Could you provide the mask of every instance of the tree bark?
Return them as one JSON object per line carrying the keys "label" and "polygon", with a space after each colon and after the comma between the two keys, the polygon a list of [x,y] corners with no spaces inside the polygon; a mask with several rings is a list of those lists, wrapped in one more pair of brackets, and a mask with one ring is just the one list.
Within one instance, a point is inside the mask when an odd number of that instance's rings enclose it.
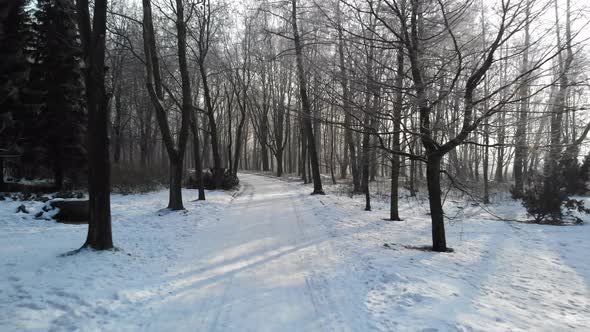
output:
{"label": "tree bark", "polygon": [[307,146],[309,150],[309,154],[313,179],[314,187],[312,194],[324,194],[322,186],[318,157],[312,125],[311,112],[311,107],[307,92],[307,84],[303,64],[302,46],[297,25],[297,0],[292,0],[292,21],[293,37],[295,46],[296,60],[301,101],[303,111],[302,118],[304,128],[307,139]]}
{"label": "tree bark", "polygon": [[235,145],[234,160],[233,159],[234,164],[232,168],[233,175],[236,176],[238,169],[240,157],[242,151],[243,129],[246,122],[246,115],[245,104],[241,110],[241,115],[239,123],[237,128],[236,139]]}
{"label": "tree bark", "polygon": [[202,174],[203,173],[200,144],[199,138],[198,125],[198,116],[196,116],[195,112],[192,112],[191,127],[193,138],[193,144],[195,168],[195,178],[197,182],[198,194],[198,200],[206,200],[204,186]]}
{"label": "tree bark", "polygon": [[529,53],[530,35],[529,31],[530,1],[526,0],[525,33],[524,48],[523,52],[522,69],[523,76],[519,90],[519,98],[521,99],[519,107],[517,128],[515,135],[515,149],[513,170],[514,178],[514,184],[513,193],[516,198],[521,197],[523,193],[524,180],[524,176],[527,154],[527,131],[526,133],[528,119],[529,97],[529,75],[527,74],[529,66]]}
{"label": "tree bark", "polygon": [[222,166],[221,158],[219,150],[219,143],[218,132],[215,117],[210,91],[209,87],[207,74],[203,58],[203,60],[199,62],[199,68],[201,75],[202,82],[203,86],[205,103],[208,120],[210,135],[210,145],[213,157],[213,167],[215,173],[222,169],[221,164]]}
{"label": "tree bark", "polygon": [[[345,157],[345,162],[343,166],[344,170],[346,169],[347,165],[350,165],[353,179],[353,192],[360,192],[360,178],[358,173],[357,163],[356,148],[353,141],[351,126],[352,125],[350,101],[350,95],[348,83],[348,79],[346,70],[344,52],[344,44],[343,31],[341,23],[340,7],[339,6],[340,2],[337,3],[338,27],[338,48],[339,56],[340,78],[340,82],[342,89],[342,97],[344,116],[344,133]],[[342,175],[346,176],[345,171],[343,171]]]}
{"label": "tree bark", "polygon": [[[395,151],[401,151],[400,137],[401,121],[403,110],[403,86],[404,64],[403,44],[400,43],[397,50],[396,60],[397,62],[397,70],[395,78],[395,88],[396,86],[393,119],[393,136],[392,149]],[[392,168],[391,173],[391,181],[390,220],[395,221],[402,220],[399,216],[399,184],[400,162],[400,156],[393,153],[391,163]],[[402,6],[405,7],[405,0],[402,1]]]}
{"label": "tree bark", "polygon": [[182,200],[182,186],[183,166],[183,161],[175,158],[170,158],[170,177],[169,200],[168,209],[173,210],[183,210],[184,208]]}
{"label": "tree bark", "polygon": [[[566,110],[566,97],[569,84],[569,74],[571,65],[573,61],[573,54],[571,42],[570,0],[568,0],[566,12],[566,35],[565,46],[562,44],[559,25],[558,3],[555,1],[556,28],[557,42],[559,53],[558,52],[559,70],[559,85],[551,109],[550,135],[549,139],[550,143],[550,147],[548,157],[545,162],[545,182],[544,186],[546,192],[553,193],[558,191],[556,179],[560,176],[559,162],[562,156],[562,128],[563,116]],[[563,48],[566,52],[566,56],[563,58]]]}
{"label": "tree bark", "polygon": [[107,0],[95,0],[92,27],[91,25],[88,0],[78,0],[77,4],[80,35],[83,52],[87,66],[84,72],[88,113],[88,178],[89,200],[89,225],[87,237],[84,247],[88,247],[98,250],[105,250],[113,248],[110,206],[110,166],[108,132],[108,100],[105,87],[105,47]]}
{"label": "tree bark", "polygon": [[181,189],[184,158],[189,132],[189,123],[192,110],[192,100],[189,74],[186,56],[186,25],[184,21],[184,8],[181,0],[176,0],[176,20],[179,69],[181,76],[182,93],[181,122],[177,143],[175,144],[163,103],[163,89],[157,53],[150,0],[143,0],[143,19],[144,51],[146,55],[146,60],[145,64],[147,73],[146,86],[156,113],[156,118],[160,128],[163,143],[167,153],[170,165],[170,188],[168,209],[179,210],[183,209]]}
{"label": "tree bark", "polygon": [[432,225],[432,232],[433,250],[436,251],[442,252],[447,250],[446,241],[444,221],[444,212],[442,206],[441,196],[440,175],[441,169],[440,165],[441,161],[441,157],[436,155],[431,155],[428,157],[426,173],[430,210]]}
{"label": "tree bark", "polygon": [[300,121],[300,140],[299,138],[300,146],[300,155],[299,164],[300,174],[305,184],[307,184],[308,183],[307,178],[306,166],[307,162],[307,141],[306,132],[304,128],[303,122],[303,118],[301,116]]}

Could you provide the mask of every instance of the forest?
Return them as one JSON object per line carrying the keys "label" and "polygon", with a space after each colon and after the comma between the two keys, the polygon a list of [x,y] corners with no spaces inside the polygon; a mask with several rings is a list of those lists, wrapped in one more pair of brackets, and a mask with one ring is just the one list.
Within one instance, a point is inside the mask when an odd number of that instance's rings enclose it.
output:
{"label": "forest", "polygon": [[[66,234],[71,246],[50,247],[61,260],[70,257],[71,270],[85,270],[84,259],[100,265],[141,257],[183,257],[196,250],[198,262],[227,249],[223,263],[242,284],[251,282],[246,272],[231,266],[240,262],[232,253],[269,238],[303,246],[318,236],[330,247],[304,248],[294,263],[288,250],[277,254],[277,271],[303,266],[292,278],[307,285],[315,310],[331,317],[328,322],[287,314],[309,301],[279,293],[276,300],[295,305],[271,321],[221,310],[221,321],[190,323],[176,310],[145,326],[136,323],[151,320],[139,313],[121,326],[117,316],[104,316],[115,325],[87,325],[63,317],[42,328],[119,329],[238,330],[241,323],[251,330],[421,330],[432,325],[443,330],[577,330],[590,315],[590,261],[582,255],[588,248],[590,149],[589,3],[579,0],[0,0],[0,208],[7,240],[24,251],[26,240],[17,238],[25,219],[39,233],[29,241],[43,241],[47,234]],[[460,267],[472,258],[467,252],[494,252],[496,265],[510,269],[508,281],[517,279],[516,253],[504,254],[501,241],[478,244],[484,233],[510,239],[531,256],[531,269],[551,270],[548,251],[535,245],[568,246],[567,260],[578,283],[570,286],[570,305],[550,323],[523,321],[530,311],[523,308],[513,321],[502,311],[494,322],[474,323],[482,312],[463,318],[460,304],[453,321],[442,313],[444,302],[427,314],[408,317],[382,296],[400,297],[398,286],[416,273],[455,275],[443,261],[447,254]],[[384,287],[378,302],[389,309],[380,310],[370,299],[355,307],[358,299],[341,293],[352,284],[367,287],[377,282]],[[10,319],[10,294],[0,302],[0,329],[28,330],[23,317]],[[39,226],[72,209],[83,225]],[[138,250],[132,236],[142,236],[165,249]],[[434,281],[424,277],[429,282],[408,300],[418,306],[428,290]],[[424,253],[433,264],[410,265],[416,252]],[[330,271],[328,261],[339,266],[347,260],[355,260],[344,270]],[[267,277],[277,273],[254,266],[250,273]],[[364,273],[356,280],[345,278],[355,266]],[[565,280],[552,280],[544,290],[562,287]],[[228,283],[220,286],[233,296],[242,296]],[[5,273],[10,281],[21,280],[16,270]],[[379,311],[402,317],[394,324]],[[215,218],[229,224],[222,227],[208,225]],[[95,317],[80,308],[75,317]],[[338,283],[329,284],[326,278],[338,274]],[[371,255],[359,251],[372,242]],[[501,301],[497,294],[482,306]],[[92,256],[106,250],[114,257]],[[375,267],[383,277],[366,274]],[[178,240],[193,235],[196,243]],[[234,224],[248,221],[253,229]],[[176,318],[188,325],[171,325]],[[170,284],[189,282],[172,278]]]}

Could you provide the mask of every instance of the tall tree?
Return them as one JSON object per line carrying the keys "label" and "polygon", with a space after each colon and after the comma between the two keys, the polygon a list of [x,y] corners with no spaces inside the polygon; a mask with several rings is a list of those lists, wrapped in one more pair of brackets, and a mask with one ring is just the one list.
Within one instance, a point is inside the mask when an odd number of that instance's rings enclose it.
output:
{"label": "tall tree", "polygon": [[564,141],[563,122],[563,118],[566,111],[566,98],[570,84],[570,72],[574,57],[572,49],[571,20],[571,7],[570,0],[567,0],[565,30],[565,43],[562,38],[559,17],[559,12],[558,1],[554,0],[556,27],[556,37],[558,52],[557,80],[558,84],[553,102],[551,106],[549,140],[550,146],[544,167],[545,176],[544,187],[545,194],[549,197],[555,195],[559,192],[562,185],[562,171],[558,166],[563,156],[564,161],[573,157],[562,155],[563,149],[562,145]]}
{"label": "tall tree", "polygon": [[191,6],[196,11],[193,13],[196,17],[196,23],[191,31],[191,35],[196,44],[196,49],[193,48],[193,54],[195,57],[198,65],[203,91],[203,95],[205,107],[205,112],[208,122],[210,137],[210,146],[213,157],[213,169],[215,186],[220,188],[223,177],[223,170],[216,116],[215,115],[215,107],[210,84],[210,79],[207,66],[207,58],[211,46],[213,35],[213,9],[210,0],[204,0],[199,7]]}
{"label": "tall tree", "polygon": [[[404,54],[403,41],[400,40],[396,52],[397,70],[395,74],[395,96],[393,118],[393,136],[392,149],[395,151],[401,151],[400,133],[402,120],[403,110],[404,66]],[[390,220],[400,220],[398,203],[399,199],[399,184],[400,162],[400,158],[399,154],[393,154],[392,157],[391,168],[391,190],[390,213]],[[405,0],[401,0],[400,6],[403,12],[401,16],[405,20]]]}
{"label": "tall tree", "polygon": [[311,106],[307,91],[307,81],[303,61],[303,48],[298,30],[297,15],[297,0],[292,0],[291,20],[296,59],[297,71],[302,111],[302,116],[301,114],[303,128],[306,138],[309,155],[314,186],[313,194],[324,194],[319,166],[319,162],[312,125],[312,119]]}
{"label": "tall tree", "polygon": [[[30,67],[27,61],[27,44],[29,37],[29,30],[28,26],[29,18],[25,8],[28,1],[22,0],[16,1],[7,1],[0,3],[0,49],[0,150],[4,153],[19,150],[18,146],[21,136],[15,117],[19,114],[27,113],[23,100],[29,77]],[[0,162],[0,185],[4,184],[4,163],[3,158]]]}
{"label": "tall tree", "polygon": [[83,111],[83,94],[81,72],[79,63],[82,53],[79,45],[74,4],[69,0],[40,0],[38,2],[36,30],[35,57],[32,72],[31,83],[43,92],[42,108],[37,120],[37,136],[42,138],[37,144],[41,149],[44,162],[48,163],[53,171],[56,188],[61,191],[65,175],[72,177],[85,167],[87,155],[84,146],[84,136],[86,132],[85,115]]}
{"label": "tall tree", "polygon": [[345,42],[344,37],[344,33],[342,25],[342,15],[340,7],[340,1],[338,1],[336,11],[337,9],[337,19],[338,44],[339,66],[339,79],[342,91],[342,106],[344,113],[344,137],[345,153],[343,169],[343,178],[346,174],[345,170],[349,164],[350,166],[353,179],[353,191],[357,192],[360,191],[360,177],[356,161],[357,157],[356,152],[356,147],[353,141],[353,136],[351,127],[352,118],[349,85],[344,52]]}
{"label": "tall tree", "polygon": [[[425,156],[411,156],[426,163],[426,176],[432,226],[433,251],[447,251],[441,192],[441,165],[444,156],[464,142],[471,133],[488,117],[497,112],[497,108],[491,108],[486,112],[477,113],[479,104],[491,97],[480,95],[479,87],[485,75],[495,62],[494,57],[495,53],[508,39],[506,34],[514,34],[518,29],[506,31],[515,22],[514,17],[520,14],[521,8],[506,1],[501,1],[500,16],[497,30],[491,43],[485,47],[483,52],[476,52],[478,61],[469,62],[472,67],[464,82],[464,86],[460,87],[458,83],[463,76],[464,66],[468,61],[463,49],[465,43],[456,37],[457,22],[465,18],[471,3],[460,4],[455,8],[451,2],[428,3],[429,9],[437,13],[440,29],[429,33],[446,35],[454,52],[449,56],[454,60],[448,63],[427,63],[425,55],[427,51],[435,51],[430,43],[436,40],[428,37],[425,25],[425,2],[417,0],[409,0],[409,21],[396,1],[385,0],[385,6],[396,15],[401,28],[399,33],[407,53],[414,93],[414,102],[418,112],[419,122],[419,130],[417,134],[421,141],[425,152]],[[436,106],[453,93],[462,95],[461,111],[462,125],[457,133],[441,142],[444,136],[437,135],[435,126],[438,121]],[[441,93],[435,93],[433,83],[440,81],[428,76],[434,73],[441,73],[448,70],[453,73],[448,87]],[[396,29],[371,5],[371,12],[391,33],[397,34]]]}
{"label": "tall tree", "polygon": [[523,192],[524,176],[527,154],[527,127],[529,108],[529,92],[530,94],[529,81],[530,77],[529,68],[530,28],[530,1],[526,0],[525,21],[525,33],[522,57],[522,68],[521,66],[522,79],[519,91],[519,96],[520,100],[515,137],[515,146],[513,170],[514,180],[514,184],[513,193],[515,197],[521,197]]}
{"label": "tall tree", "polygon": [[97,250],[104,250],[113,248],[111,224],[110,197],[110,162],[108,136],[108,99],[105,87],[105,47],[107,8],[107,0],[94,0],[93,14],[91,19],[88,0],[77,0],[78,23],[85,67],[83,72],[85,84],[88,113],[88,165],[89,219],[88,235],[85,245]]}
{"label": "tall tree", "polygon": [[166,108],[164,104],[164,90],[160,70],[160,64],[157,51],[151,5],[151,0],[143,0],[143,26],[145,63],[147,76],[146,86],[155,109],[157,119],[170,164],[170,184],[168,208],[172,210],[183,210],[182,191],[183,163],[188,137],[189,123],[192,110],[192,98],[190,94],[190,82],[186,57],[186,24],[184,16],[184,7],[182,2],[176,2],[176,14],[177,44],[179,68],[181,75],[182,89],[181,124],[176,143],[171,131]]}

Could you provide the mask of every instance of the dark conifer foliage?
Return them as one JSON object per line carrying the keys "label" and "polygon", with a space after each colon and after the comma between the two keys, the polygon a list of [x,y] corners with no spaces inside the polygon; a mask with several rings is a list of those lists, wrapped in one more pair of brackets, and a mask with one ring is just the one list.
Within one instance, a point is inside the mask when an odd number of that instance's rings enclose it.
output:
{"label": "dark conifer foliage", "polygon": [[3,113],[10,110],[10,106],[20,103],[20,93],[26,82],[28,73],[25,52],[27,37],[28,33],[26,32],[28,19],[25,9],[26,3],[24,0],[9,2],[0,6],[0,13],[2,16],[0,22],[0,84],[0,101]]}
{"label": "dark conifer foliage", "polygon": [[86,165],[86,151],[84,147],[85,119],[80,64],[81,53],[75,21],[75,9],[72,1],[66,0],[39,0],[36,14],[34,59],[31,85],[43,92],[42,104],[37,121],[37,135],[40,139],[37,143],[36,155],[40,162],[53,173],[56,186],[60,190],[65,176],[76,180],[79,171]]}
{"label": "dark conifer foliage", "polygon": [[26,48],[29,35],[29,19],[25,9],[27,4],[25,0],[18,0],[5,3],[0,5],[0,118],[0,149],[5,151],[14,150],[19,150],[18,144],[21,131],[19,122],[15,120],[15,114],[24,110],[23,95],[26,89],[29,72],[29,68],[26,55]]}

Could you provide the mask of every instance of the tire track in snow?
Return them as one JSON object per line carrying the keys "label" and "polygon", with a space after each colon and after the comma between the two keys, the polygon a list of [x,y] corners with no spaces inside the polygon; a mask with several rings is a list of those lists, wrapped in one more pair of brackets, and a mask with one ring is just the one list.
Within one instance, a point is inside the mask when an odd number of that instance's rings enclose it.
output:
{"label": "tire track in snow", "polygon": [[[213,320],[209,326],[208,331],[223,331],[227,330],[227,319],[220,319],[223,317],[228,317],[232,312],[221,310],[224,308],[231,310],[231,306],[227,306],[228,295],[234,283],[235,277],[235,273],[230,273],[229,277],[225,279],[223,286],[223,291],[220,302],[218,304],[219,311],[218,309]],[[245,197],[246,200],[243,207],[239,206],[240,209],[248,209],[251,205],[254,198],[254,188],[249,182],[244,182],[243,186],[237,195],[233,196],[230,202],[229,210],[225,212],[225,217],[227,218],[233,215],[235,207],[235,202]],[[224,248],[226,249],[234,241],[230,241]],[[227,258],[225,258],[223,263],[227,263]],[[235,220],[229,219],[230,222]]]}
{"label": "tire track in snow", "polygon": [[[329,282],[321,268],[316,261],[320,259],[331,266],[340,265],[333,259],[332,255],[336,253],[331,243],[333,236],[327,227],[323,224],[321,220],[317,220],[317,216],[314,212],[313,206],[310,207],[312,216],[308,219],[311,221],[306,224],[302,215],[297,206],[296,202],[300,204],[312,205],[316,203],[310,200],[310,196],[300,192],[297,199],[292,202],[298,226],[301,231],[303,237],[307,238],[306,232],[309,228],[313,228],[321,233],[321,240],[318,244],[314,244],[314,253],[316,257],[309,257],[312,255],[304,253],[302,256],[302,263],[306,268],[306,286],[314,304],[314,309],[318,316],[322,331],[346,331],[353,330],[352,326],[347,325],[338,304],[331,293]],[[327,248],[319,249],[319,243],[324,244]],[[287,183],[288,186],[293,187],[293,184]],[[323,316],[329,320],[322,319]],[[317,200],[323,204],[319,198]],[[299,188],[293,188],[295,191]],[[347,274],[353,273],[349,271]]]}

